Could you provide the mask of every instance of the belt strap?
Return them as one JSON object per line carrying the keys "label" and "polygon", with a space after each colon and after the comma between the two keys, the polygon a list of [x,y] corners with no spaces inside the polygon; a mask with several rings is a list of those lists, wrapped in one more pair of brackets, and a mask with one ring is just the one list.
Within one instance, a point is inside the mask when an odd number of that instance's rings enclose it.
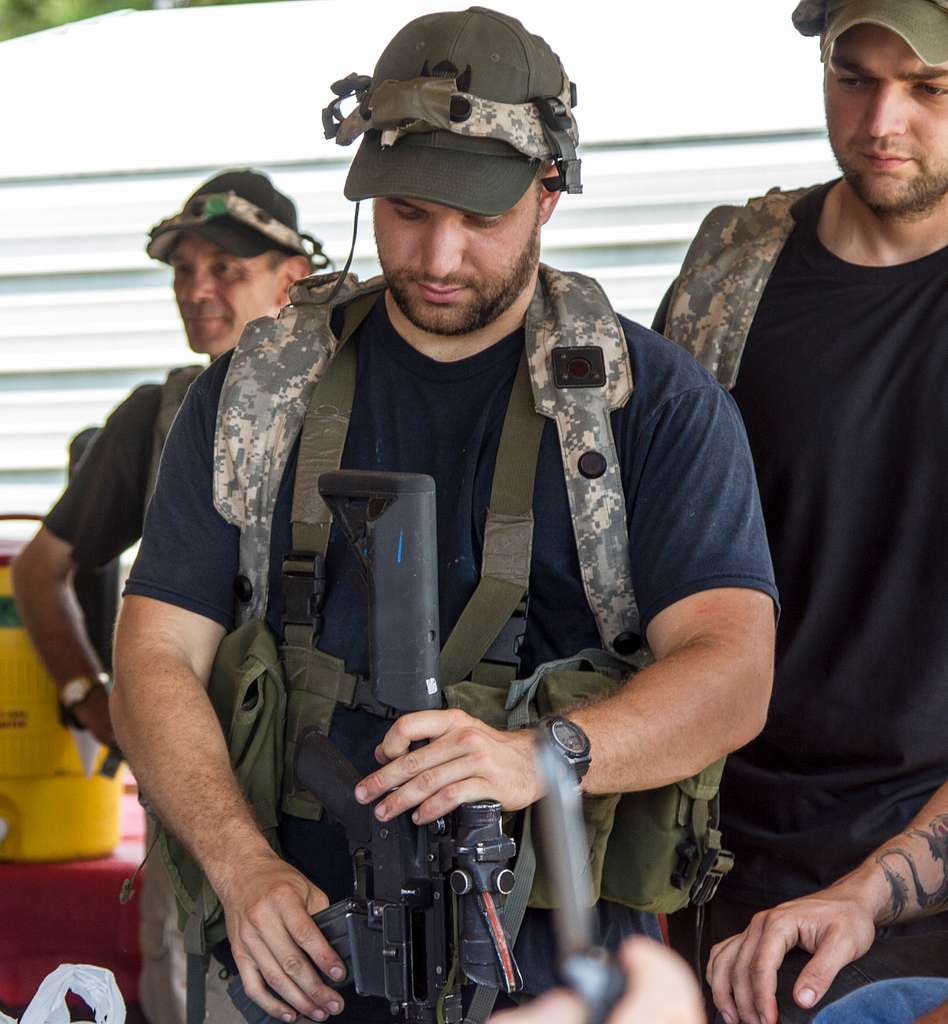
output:
{"label": "belt strap", "polygon": [[528,589],[532,548],[533,517],[532,506],[537,460],[545,419],[535,411],[525,351],[517,370],[501,434],[486,521],[480,581],[444,645],[441,654],[441,683],[447,685],[466,679],[516,610]]}

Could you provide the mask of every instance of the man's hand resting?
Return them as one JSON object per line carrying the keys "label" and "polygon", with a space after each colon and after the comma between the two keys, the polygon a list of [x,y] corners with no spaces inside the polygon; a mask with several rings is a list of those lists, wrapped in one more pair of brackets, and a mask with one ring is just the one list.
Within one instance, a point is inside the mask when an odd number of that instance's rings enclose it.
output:
{"label": "man's hand resting", "polygon": [[342,997],[322,981],[316,969],[338,981],[345,977],[345,966],[310,917],[326,908],[329,902],[324,893],[288,864],[274,856],[252,865],[241,864],[241,874],[219,892],[225,915],[232,952],[247,995],[270,1015],[288,1021],[294,1021],[298,1012],[320,1022],[341,1011],[344,1005]]}
{"label": "man's hand resting", "polygon": [[794,998],[801,1007],[808,1008],[819,1002],[841,969],[868,951],[875,937],[874,909],[848,880],[844,880],[829,888],[800,899],[790,901],[756,914],[743,932],[712,947],[707,970],[707,978],[718,1010],[728,1024],[777,1024],[776,986],[778,970],[788,952],[797,945],[813,955],[793,985]]}

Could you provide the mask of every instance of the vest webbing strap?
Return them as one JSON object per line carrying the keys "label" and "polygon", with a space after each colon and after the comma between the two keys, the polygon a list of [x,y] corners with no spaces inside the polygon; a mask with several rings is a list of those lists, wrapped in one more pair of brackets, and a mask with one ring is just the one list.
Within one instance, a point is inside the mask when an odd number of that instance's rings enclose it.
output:
{"label": "vest webbing strap", "polygon": [[527,359],[523,354],[514,381],[499,444],[485,529],[480,581],[442,648],[440,673],[442,686],[464,680],[482,658],[519,605],[528,589],[532,548],[534,483],[540,443],[545,419],[535,412]]}
{"label": "vest webbing strap", "polygon": [[[378,298],[378,293],[374,292],[360,297],[347,306],[337,349],[313,393],[302,429],[292,504],[291,523],[293,556],[313,559],[317,556],[325,557],[330,536],[331,512],[318,492],[318,478],[322,473],[340,469],[354,398],[357,367],[357,350],[355,344],[346,344],[368,314]],[[287,624],[285,631],[287,643],[308,647],[312,641],[312,627]]]}

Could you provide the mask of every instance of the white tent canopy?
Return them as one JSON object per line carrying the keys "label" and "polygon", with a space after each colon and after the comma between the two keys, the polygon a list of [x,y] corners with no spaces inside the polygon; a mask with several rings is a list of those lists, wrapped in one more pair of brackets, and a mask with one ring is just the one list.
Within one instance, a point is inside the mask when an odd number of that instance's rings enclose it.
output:
{"label": "white tent canopy", "polygon": [[[0,44],[0,139],[0,179],[334,159],[350,154],[323,140],[319,112],[330,97],[329,84],[353,70],[369,74],[383,45],[405,21],[441,6],[437,1],[298,0],[286,2],[116,13]],[[822,125],[818,45],[792,30],[789,0],[594,0],[584,3],[561,0],[506,0],[499,6],[548,39],[579,88],[578,114],[584,143],[593,143],[811,129]]]}

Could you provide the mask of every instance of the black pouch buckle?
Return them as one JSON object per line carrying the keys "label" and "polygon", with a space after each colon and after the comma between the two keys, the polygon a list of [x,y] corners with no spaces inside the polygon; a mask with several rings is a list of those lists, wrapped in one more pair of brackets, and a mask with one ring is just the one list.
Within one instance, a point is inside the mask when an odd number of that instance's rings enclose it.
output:
{"label": "black pouch buckle", "polygon": [[521,661],[520,654],[526,630],[529,600],[526,595],[514,611],[480,661],[492,664],[511,666],[518,675]]}
{"label": "black pouch buckle", "polygon": [[[732,869],[735,859],[732,852],[722,848],[707,849],[700,857],[694,879],[689,888],[689,903],[694,906],[702,906],[711,900],[716,893],[724,876]],[[680,843],[677,849],[679,860],[671,879],[673,885],[680,889],[687,888],[692,866],[698,858],[699,852],[695,843],[691,841]]]}
{"label": "black pouch buckle", "polygon": [[322,555],[290,552],[284,560],[282,570],[282,587],[284,600],[283,627],[309,625],[313,633],[312,641],[314,646],[321,633],[323,621],[322,610],[325,598],[326,580],[325,561]]}
{"label": "black pouch buckle", "polygon": [[357,709],[366,711],[374,716],[389,720],[393,720],[398,717],[398,710],[382,703],[375,698],[372,690],[371,681],[360,674],[357,679],[352,701],[349,706]]}

